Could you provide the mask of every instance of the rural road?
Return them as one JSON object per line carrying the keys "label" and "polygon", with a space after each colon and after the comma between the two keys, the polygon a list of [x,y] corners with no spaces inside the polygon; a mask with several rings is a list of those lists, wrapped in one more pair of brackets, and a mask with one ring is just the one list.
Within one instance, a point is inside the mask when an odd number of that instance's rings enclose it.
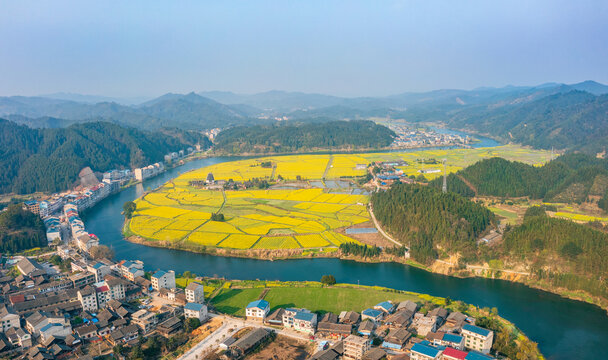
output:
{"label": "rural road", "polygon": [[400,247],[402,246],[402,244],[398,242],[391,237],[382,229],[373,212],[371,205],[369,207],[369,212],[372,219],[377,230],[388,240]]}
{"label": "rural road", "polygon": [[223,323],[217,330],[190,349],[176,360],[199,360],[203,359],[205,355],[211,352],[216,351],[222,341],[230,335],[245,327],[250,327],[263,328],[275,331],[279,335],[288,337],[302,341],[307,341],[310,339],[307,335],[284,329],[278,331],[274,328],[266,326],[259,322],[249,321],[234,318],[223,315],[209,314],[213,317],[222,317]]}

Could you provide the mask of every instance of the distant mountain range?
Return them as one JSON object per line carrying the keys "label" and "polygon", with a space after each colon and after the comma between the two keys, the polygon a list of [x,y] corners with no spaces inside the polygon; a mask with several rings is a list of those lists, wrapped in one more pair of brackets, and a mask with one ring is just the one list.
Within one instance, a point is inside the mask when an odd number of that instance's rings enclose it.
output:
{"label": "distant mountain range", "polygon": [[[0,116],[33,127],[60,127],[79,122],[106,121],[144,129],[157,129],[163,127],[179,127],[185,129],[200,129],[242,124],[254,122],[261,122],[254,117],[260,112],[245,105],[225,105],[204,97],[192,93],[184,95],[167,94],[139,105],[133,106],[122,105],[115,102],[108,102],[90,103],[40,97],[25,97],[21,96],[5,97],[0,97]],[[49,122],[50,118],[58,119]]]}
{"label": "distant mountain range", "polygon": [[124,100],[76,94],[54,94],[47,97],[0,97],[0,117],[35,128],[65,127],[80,122],[105,121],[142,129],[152,130],[167,127],[198,130],[207,128],[246,125],[272,125],[276,118],[297,122],[318,122],[373,118],[402,119],[409,122],[440,123],[448,127],[486,134],[500,139],[545,148],[567,149],[574,148],[589,152],[601,151],[608,136],[608,124],[606,110],[608,99],[608,86],[592,81],[573,84],[548,83],[536,86],[509,86],[501,88],[481,88],[470,90],[446,89],[420,93],[405,93],[383,97],[369,97],[347,98],[327,95],[296,92],[272,91],[249,95],[218,91],[186,94],[169,94],[135,105],[126,105]]}
{"label": "distant mountain range", "polygon": [[608,86],[592,81],[587,81],[570,85],[554,83],[549,83],[536,86],[509,86],[501,88],[494,88],[488,87],[471,90],[445,89],[419,93],[410,92],[383,97],[363,97],[349,98],[318,94],[310,94],[298,92],[272,91],[247,95],[216,91],[202,92],[198,94],[224,104],[245,104],[259,109],[290,113],[296,111],[316,110],[320,114],[324,108],[332,112],[336,108],[369,110],[374,109],[390,109],[398,111],[414,106],[445,105],[461,106],[485,103],[492,103],[527,102],[545,96],[557,93],[563,93],[575,90],[585,91],[595,95],[608,94]]}

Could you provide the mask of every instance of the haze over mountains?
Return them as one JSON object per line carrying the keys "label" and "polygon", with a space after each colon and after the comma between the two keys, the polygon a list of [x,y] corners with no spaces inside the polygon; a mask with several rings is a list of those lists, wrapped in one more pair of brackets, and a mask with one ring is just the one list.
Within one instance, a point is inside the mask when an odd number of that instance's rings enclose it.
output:
{"label": "haze over mountains", "polygon": [[[570,84],[549,83],[536,86],[509,86],[501,88],[480,88],[472,90],[445,89],[421,93],[405,93],[383,97],[344,98],[330,95],[275,91],[246,95],[218,91],[183,94],[169,93],[154,99],[134,105],[119,104],[117,99],[74,94],[52,95],[48,97],[26,97],[20,96],[0,97],[0,117],[31,127],[65,127],[78,122],[106,121],[137,128],[151,130],[168,127],[196,130],[208,128],[274,123],[276,118],[286,118],[292,121],[303,122],[380,117],[392,119],[403,119],[410,122],[441,123],[448,127],[482,133],[501,139],[546,148],[578,148],[591,152],[600,150],[608,136],[608,122],[605,117],[608,104],[608,86],[592,81]],[[581,139],[588,140],[582,146]]]}

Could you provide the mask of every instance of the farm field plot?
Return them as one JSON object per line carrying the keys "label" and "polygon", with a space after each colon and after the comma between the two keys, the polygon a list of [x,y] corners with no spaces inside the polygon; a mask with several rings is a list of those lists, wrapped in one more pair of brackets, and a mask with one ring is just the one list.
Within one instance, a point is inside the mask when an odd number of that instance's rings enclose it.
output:
{"label": "farm field plot", "polygon": [[[406,174],[416,174],[420,169],[442,168],[441,159],[447,159],[450,173],[484,158],[499,156],[532,164],[541,164],[550,159],[550,152],[532,150],[512,145],[492,148],[435,150],[402,152],[354,154],[276,156],[241,160],[217,164],[185,173],[154,191],[146,194],[136,201],[137,208],[128,225],[128,232],[149,241],[178,242],[197,247],[213,247],[237,249],[259,249],[326,248],[335,250],[341,243],[355,240],[337,231],[370,220],[366,206],[369,200],[367,195],[351,194],[352,190],[358,190],[350,182],[336,179],[365,175],[365,167],[372,162],[402,160],[409,164],[403,168]],[[257,178],[272,181],[280,175],[287,180],[302,179],[303,188],[284,189],[210,190],[192,186],[191,181],[204,182],[210,172],[216,180],[229,180],[242,181]],[[221,212],[225,218],[224,222],[210,221],[211,213]],[[439,164],[425,164],[423,159],[436,159]],[[441,174],[437,174],[427,174],[427,179]],[[570,215],[558,214],[564,218]],[[325,181],[320,181],[325,173]]]}

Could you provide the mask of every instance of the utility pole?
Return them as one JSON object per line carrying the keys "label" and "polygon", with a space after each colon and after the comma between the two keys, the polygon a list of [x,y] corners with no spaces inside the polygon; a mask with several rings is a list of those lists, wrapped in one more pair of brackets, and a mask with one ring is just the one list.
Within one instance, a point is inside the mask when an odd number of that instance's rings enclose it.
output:
{"label": "utility pole", "polygon": [[446,167],[447,159],[443,159],[444,173],[443,180],[442,191],[443,193],[447,193],[447,174]]}

